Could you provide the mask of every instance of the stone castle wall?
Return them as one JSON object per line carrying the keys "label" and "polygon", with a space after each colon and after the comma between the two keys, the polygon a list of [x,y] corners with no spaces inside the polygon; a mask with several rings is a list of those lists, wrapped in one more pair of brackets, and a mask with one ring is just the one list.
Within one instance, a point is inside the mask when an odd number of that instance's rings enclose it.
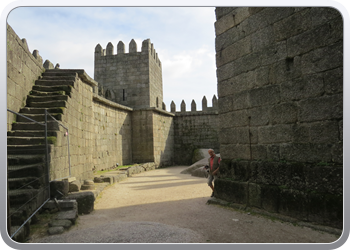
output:
{"label": "stone castle wall", "polygon": [[212,103],[212,107],[207,107],[207,102],[206,97],[203,98],[202,103],[202,110],[197,112],[196,103],[192,100],[191,107],[191,111],[186,111],[186,104],[183,100],[181,104],[181,110],[176,112],[176,107],[173,102],[171,106],[171,112],[175,113],[174,124],[174,144],[175,164],[180,165],[189,165],[193,164],[192,159],[193,154],[196,149],[200,149],[202,148],[207,149],[211,148],[215,150],[216,153],[219,153],[220,144],[218,138],[219,131],[218,120],[218,109],[216,96],[213,97]]}
{"label": "stone castle wall", "polygon": [[221,177],[216,184],[217,197],[234,202],[260,208],[305,220],[342,228],[343,138],[343,21],[339,12],[334,8],[216,8],[216,57],[219,101],[220,151],[223,162],[221,166]]}
{"label": "stone castle wall", "polygon": [[174,165],[174,118],[173,114],[163,111],[159,109],[155,109],[155,111],[153,111],[153,115],[152,119],[154,124],[153,131],[154,136],[153,136],[154,158],[155,156],[154,162],[158,163],[159,166],[169,166]]}
{"label": "stone castle wall", "polygon": [[[143,42],[142,51],[137,53],[136,43],[130,42],[129,53],[125,53],[124,44],[118,43],[118,53],[114,55],[112,43],[108,45],[105,51],[99,45],[95,49],[95,75],[100,79],[101,83],[92,79],[82,70],[68,70],[76,73],[76,80],[66,107],[63,107],[62,123],[68,130],[68,137],[65,129],[61,127],[56,139],[50,138],[54,142],[50,156],[51,181],[64,178],[70,175],[82,180],[91,178],[93,170],[109,169],[119,165],[136,163],[153,162],[158,166],[168,166],[176,163],[191,164],[192,154],[195,149],[202,148],[210,148],[219,149],[217,122],[218,115],[217,100],[214,95],[212,107],[207,107],[206,98],[202,101],[203,111],[197,111],[195,106],[192,102],[191,112],[185,112],[186,108],[182,105],[181,112],[172,111],[167,113],[163,100],[161,63],[149,39]],[[28,95],[34,83],[45,69],[39,63],[37,74],[32,79],[32,83],[23,94],[23,99]],[[11,80],[7,83],[20,86],[25,84],[17,79]],[[26,64],[27,58],[20,57],[18,62]],[[25,72],[19,72],[20,77],[26,79]],[[124,92],[110,86],[126,88]],[[16,41],[21,41],[17,36],[13,36]],[[47,68],[54,68],[50,62]],[[69,173],[69,159],[71,167],[71,173]],[[68,149],[70,153],[70,160],[68,156]],[[114,80],[114,84],[108,85]],[[11,97],[11,89],[8,93]],[[35,57],[28,55],[31,59]]]}
{"label": "stone castle wall", "polygon": [[[20,109],[25,106],[27,96],[29,92],[34,84],[35,80],[37,80],[44,70],[43,61],[37,50],[35,50],[31,54],[25,39],[20,39],[11,27],[7,24],[7,108],[15,112],[19,112]],[[14,114],[7,112],[7,130],[11,130],[12,123],[16,121],[16,117]]]}
{"label": "stone castle wall", "polygon": [[[131,115],[132,109],[112,102],[93,92],[97,90],[98,83],[90,78],[82,71],[78,71],[75,85],[71,92],[71,96],[68,100],[67,105],[64,109],[62,124],[69,129],[69,145],[71,168],[71,175],[80,180],[92,179],[92,170],[110,169],[116,167],[117,164],[122,165],[132,164],[131,145],[132,147],[131,126]],[[68,176],[68,143],[64,134],[65,130],[61,129],[61,133],[57,136],[57,141],[51,153],[51,180],[63,178]]]}
{"label": "stone castle wall", "polygon": [[129,45],[129,53],[125,53],[125,45],[121,40],[117,46],[117,54],[114,54],[114,47],[112,43],[108,43],[107,47],[105,50],[98,44],[95,49],[95,65],[94,78],[100,85],[100,94],[110,100],[133,108],[162,107],[163,100],[162,81],[162,74],[161,63],[155,50],[149,39],[143,41],[142,45],[141,52],[137,52],[137,44],[133,39]]}

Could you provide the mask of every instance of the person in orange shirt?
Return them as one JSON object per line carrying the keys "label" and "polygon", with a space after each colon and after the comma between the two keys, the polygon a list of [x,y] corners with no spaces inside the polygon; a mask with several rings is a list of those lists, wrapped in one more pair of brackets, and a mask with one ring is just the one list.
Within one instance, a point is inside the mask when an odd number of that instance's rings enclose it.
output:
{"label": "person in orange shirt", "polygon": [[214,191],[213,180],[215,184],[215,179],[216,179],[219,173],[219,166],[221,159],[220,157],[216,156],[216,155],[213,149],[209,149],[208,152],[208,153],[210,156],[208,160],[209,169],[208,178],[208,186],[212,189],[212,193],[211,197],[215,196],[214,195]]}

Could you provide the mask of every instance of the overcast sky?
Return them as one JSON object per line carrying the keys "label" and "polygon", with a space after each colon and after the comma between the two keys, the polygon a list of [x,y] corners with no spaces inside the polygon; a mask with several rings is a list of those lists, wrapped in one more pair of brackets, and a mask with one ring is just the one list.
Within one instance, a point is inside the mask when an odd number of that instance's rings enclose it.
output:
{"label": "overcast sky", "polygon": [[142,41],[149,38],[155,49],[162,64],[163,78],[163,100],[169,112],[172,99],[176,103],[176,110],[180,110],[181,101],[185,99],[187,110],[190,110],[192,99],[197,102],[197,110],[201,110],[201,103],[204,95],[208,101],[208,106],[212,106],[212,100],[214,93],[217,97],[217,85],[215,59],[215,33],[214,29],[215,17],[215,8],[211,7],[18,7],[9,13],[7,21],[21,39],[26,38],[30,52],[37,49],[44,61],[48,60],[54,64],[59,63],[62,69],[84,69],[90,77],[94,78],[94,49],[98,43],[105,49],[109,41],[113,44],[116,52],[116,48],[119,41],[123,41],[128,53],[128,45],[132,38],[136,41],[138,51],[141,51]]}

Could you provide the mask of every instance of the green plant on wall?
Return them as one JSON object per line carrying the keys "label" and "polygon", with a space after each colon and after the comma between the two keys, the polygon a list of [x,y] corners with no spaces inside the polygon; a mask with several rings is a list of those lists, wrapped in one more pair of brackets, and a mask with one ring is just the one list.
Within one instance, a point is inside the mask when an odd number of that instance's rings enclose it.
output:
{"label": "green plant on wall", "polygon": [[47,137],[47,140],[49,144],[54,144],[56,147],[57,139],[55,136],[49,136],[51,137]]}

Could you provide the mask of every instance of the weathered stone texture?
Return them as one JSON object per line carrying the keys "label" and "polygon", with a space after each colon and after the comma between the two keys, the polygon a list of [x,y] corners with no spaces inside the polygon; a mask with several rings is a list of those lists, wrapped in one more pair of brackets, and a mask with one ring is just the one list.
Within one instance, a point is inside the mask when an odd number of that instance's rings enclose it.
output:
{"label": "weathered stone texture", "polygon": [[[330,200],[339,205],[342,194],[342,178],[340,173],[342,168],[343,72],[343,24],[341,15],[337,10],[330,8],[287,8],[216,8],[216,54],[218,85],[220,153],[223,161],[221,178],[217,184],[217,197],[285,214],[303,220],[310,220],[338,227],[342,219],[338,210],[332,214],[328,210]],[[315,170],[326,174],[316,181]],[[238,194],[228,194],[233,187]],[[238,12],[242,18],[235,23]],[[331,197],[326,201],[321,201],[322,197]],[[229,162],[235,159],[247,162]],[[275,174],[266,175],[267,171]],[[296,165],[289,165],[293,161]]]}
{"label": "weathered stone texture", "polygon": [[[34,83],[39,77],[44,70],[43,61],[36,50],[35,53],[31,54],[25,39],[20,39],[11,27],[7,24],[7,108],[15,112],[19,112],[20,108],[24,107],[26,103],[26,98]],[[7,114],[7,130],[11,131],[12,123],[16,121],[16,116],[8,111]]]}
{"label": "weathered stone texture", "polygon": [[175,113],[174,126],[174,158],[175,164],[183,164],[192,165],[192,154],[196,149],[203,148],[213,148],[219,154],[219,139],[218,141],[219,129],[218,125],[219,121],[218,118],[218,114],[216,110],[211,110],[209,111],[178,112]]}
{"label": "weathered stone texture", "polygon": [[[163,99],[162,78],[162,72],[161,63],[155,50],[149,39],[143,41],[141,52],[137,52],[137,45],[133,39],[130,45],[131,52],[125,54],[125,49],[118,49],[115,55],[111,49],[112,45],[110,42],[107,47],[108,54],[104,55],[101,45],[97,45],[95,49],[95,64],[94,79],[101,85],[98,87],[102,88],[102,95],[106,98],[115,102],[134,108],[142,108],[153,107],[162,108]],[[125,44],[119,41],[118,48]]]}

